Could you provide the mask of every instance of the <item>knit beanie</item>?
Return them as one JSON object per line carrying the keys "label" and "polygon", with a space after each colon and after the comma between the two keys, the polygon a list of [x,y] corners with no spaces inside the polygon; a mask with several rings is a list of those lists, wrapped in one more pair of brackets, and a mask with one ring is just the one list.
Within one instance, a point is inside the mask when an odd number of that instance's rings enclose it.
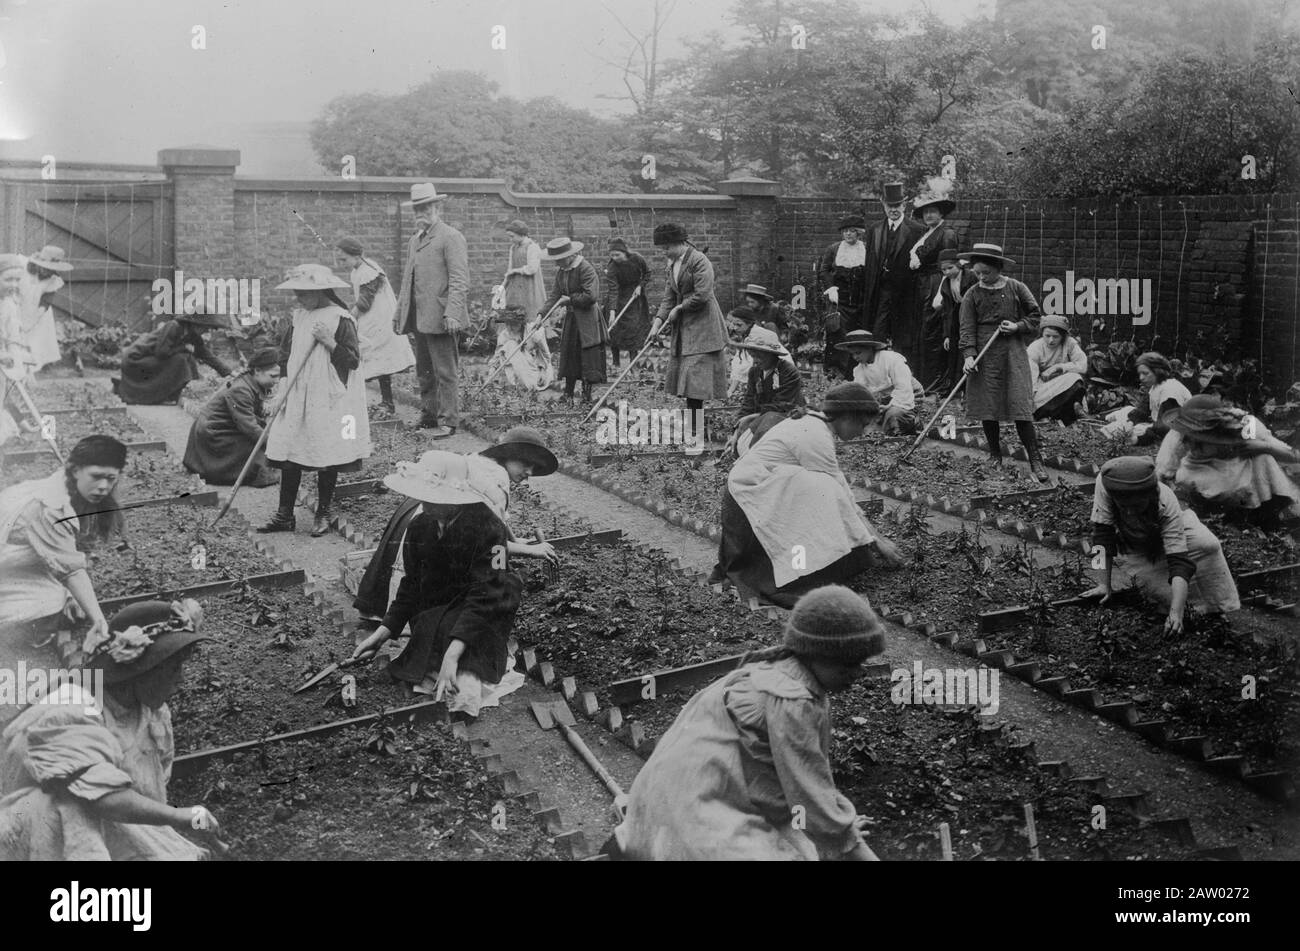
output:
{"label": "knit beanie", "polygon": [[1154,490],[1157,485],[1155,462],[1149,457],[1123,456],[1109,460],[1101,468],[1099,477],[1104,489],[1113,494],[1128,494],[1145,492]]}
{"label": "knit beanie", "polygon": [[857,663],[883,652],[885,647],[885,634],[883,626],[865,597],[843,586],[831,585],[812,590],[798,601],[787,622],[782,643],[800,657],[840,663]]}

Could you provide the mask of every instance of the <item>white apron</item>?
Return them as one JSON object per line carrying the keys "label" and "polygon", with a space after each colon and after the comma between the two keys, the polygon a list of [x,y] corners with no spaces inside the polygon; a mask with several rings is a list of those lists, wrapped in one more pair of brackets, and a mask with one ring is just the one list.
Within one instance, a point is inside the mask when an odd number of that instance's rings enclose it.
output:
{"label": "white apron", "polygon": [[[397,307],[397,301],[389,281],[385,279],[380,289],[374,296],[370,310],[357,317],[361,357],[360,371],[363,381],[402,372],[414,366],[415,359],[408,337],[394,333],[393,325]],[[361,287],[385,273],[381,267],[367,259],[363,259],[350,274],[354,298],[359,296]]]}
{"label": "white apron", "polygon": [[545,331],[535,333],[525,348],[518,348],[524,334],[516,331],[506,324],[502,324],[498,331],[496,349],[489,364],[489,372],[495,371],[510,355],[509,361],[502,374],[510,385],[521,388],[540,391],[548,388],[554,380],[554,369],[544,337]]}
{"label": "white apron", "polygon": [[31,349],[34,371],[61,360],[55,321],[52,306],[40,307],[40,299],[44,294],[58,291],[66,283],[55,273],[42,280],[37,280],[33,275],[27,274],[28,280],[24,289],[25,299],[23,326],[24,340]]}
{"label": "white apron", "polygon": [[317,469],[345,465],[367,457],[372,453],[364,383],[361,373],[352,370],[345,386],[331,364],[329,350],[323,345],[314,346],[313,328],[320,325],[334,335],[340,317],[351,320],[351,314],[334,304],[309,312],[296,310],[293,317],[293,336],[286,380],[291,380],[305,359],[306,367],[288,394],[285,408],[271,424],[266,447],[267,459],[277,462],[292,462],[306,468]]}
{"label": "white apron", "polygon": [[838,465],[833,436],[822,414],[811,413],[799,419],[784,420],[772,428],[735,463],[727,479],[731,494],[748,519],[755,534],[772,562],[775,585],[780,588],[803,576],[833,564],[855,548],[873,542],[877,538],[855,502],[848,484]]}

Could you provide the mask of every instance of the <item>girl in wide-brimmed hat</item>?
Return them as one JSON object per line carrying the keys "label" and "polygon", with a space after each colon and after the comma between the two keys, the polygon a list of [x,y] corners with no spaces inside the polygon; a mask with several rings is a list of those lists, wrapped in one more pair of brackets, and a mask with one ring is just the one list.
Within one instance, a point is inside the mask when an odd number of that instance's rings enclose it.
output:
{"label": "girl in wide-brimmed hat", "polygon": [[[991,460],[997,466],[1003,466],[1000,439],[1000,422],[1013,422],[1030,462],[1033,479],[1043,483],[1047,478],[1034,426],[1034,397],[1027,347],[1037,334],[1041,311],[1030,289],[1020,281],[1002,275],[1004,267],[1015,263],[995,244],[976,243],[970,253],[962,255],[980,280],[965,293],[960,306],[960,349],[964,356],[964,369],[970,372],[966,385],[966,415],[982,422]],[[992,337],[996,338],[976,367],[976,358]]]}
{"label": "girl in wide-brimmed hat", "polygon": [[27,269],[28,277],[25,289],[24,333],[32,352],[34,370],[60,361],[61,357],[52,305],[54,296],[65,284],[62,275],[74,270],[63,249],[52,245],[48,245],[28,258]]}
{"label": "girl in wide-brimmed hat", "polygon": [[[876,860],[863,838],[864,822],[834,785],[827,743],[831,724],[828,694],[846,689],[867,673],[865,664],[884,653],[885,628],[864,597],[839,585],[817,588],[799,600],[787,622],[781,646],[749,654],[738,668],[694,696],[664,735],[629,790],[626,816],[604,851],[618,858],[637,860]],[[797,809],[805,822],[790,822]]]}
{"label": "girl in wide-brimmed hat", "polygon": [[753,364],[748,374],[745,394],[741,402],[741,416],[757,413],[773,412],[788,413],[792,410],[806,405],[802,384],[802,376],[776,334],[769,330],[755,326],[744,341],[732,344],[736,349],[750,354]]}
{"label": "girl in wide-brimmed hat", "polygon": [[[181,684],[183,664],[208,637],[198,632],[203,613],[196,601],[142,602],[123,609],[109,623],[112,634],[88,660],[81,685],[65,684],[18,715],[0,735],[0,861],[200,860],[209,853],[179,833],[217,835],[221,829],[216,817],[203,805],[168,806],[167,791],[175,749],[168,699]],[[101,698],[91,686],[99,682],[105,687]]]}
{"label": "girl in wide-brimmed hat", "polygon": [[905,357],[889,348],[888,344],[867,331],[857,330],[849,333],[837,347],[852,354],[857,363],[854,372],[854,381],[864,386],[885,409],[881,424],[882,429],[889,435],[915,432],[917,427],[915,410],[918,400],[923,392],[913,375]]}
{"label": "girl in wide-brimmed hat", "polygon": [[854,499],[836,458],[835,439],[857,439],[880,409],[868,390],[857,383],[843,383],[828,390],[820,409],[787,419],[773,412],[743,419],[736,438],[737,461],[730,471],[722,502],[722,536],[712,582],[730,578],[735,584],[781,606],[790,607],[801,594],[818,585],[846,580],[873,566],[898,563],[895,546],[873,529]]}
{"label": "girl in wide-brimmed hat", "polygon": [[292,532],[295,528],[294,506],[304,470],[317,470],[317,505],[311,535],[316,538],[328,532],[333,494],[339,472],[358,471],[372,450],[364,384],[360,374],[360,345],[355,320],[336,292],[349,286],[323,265],[305,264],[292,269],[276,290],[293,290],[299,306],[294,312],[292,328],[280,345],[280,363],[286,377],[295,381],[269,413],[271,420],[265,453],[270,466],[281,469],[279,505],[275,515],[258,532]]}
{"label": "girl in wide-brimmed hat", "polygon": [[340,240],[337,247],[348,270],[354,297],[352,312],[356,320],[361,357],[361,378],[366,381],[377,380],[381,397],[380,408],[390,417],[396,412],[392,388],[392,375],[409,370],[416,362],[408,337],[395,333],[393,328],[397,307],[397,299],[385,272],[377,262],[363,253],[363,245],[355,238],[347,237]]}
{"label": "girl in wide-brimmed hat", "polygon": [[1083,375],[1089,370],[1087,356],[1072,335],[1066,318],[1056,315],[1044,315],[1040,321],[1040,337],[1028,346],[1027,351],[1031,366],[1035,409],[1034,419],[1058,419],[1067,425],[1074,423],[1079,415],[1078,403],[1087,392]]}
{"label": "girl in wide-brimmed hat", "polygon": [[1156,461],[1160,478],[1173,481],[1177,491],[1197,504],[1248,511],[1254,520],[1267,529],[1277,528],[1284,517],[1294,519],[1300,515],[1300,490],[1281,468],[1280,462],[1296,462],[1300,454],[1272,434],[1261,420],[1255,419],[1223,398],[1197,394],[1178,407],[1167,410],[1162,420],[1170,431],[1165,435]]}
{"label": "girl in wide-brimmed hat", "polygon": [[580,254],[585,245],[566,236],[550,240],[546,247],[546,259],[556,263],[558,270],[550,297],[543,303],[538,315],[539,319],[547,314],[558,304],[563,307],[564,316],[561,331],[559,376],[565,379],[565,395],[571,402],[578,382],[582,382],[582,399],[589,402],[592,398],[591,386],[606,381],[605,346],[608,340],[608,329],[599,311],[600,291],[599,280],[595,267]]}
{"label": "girl in wide-brimmed hat", "polygon": [[1168,412],[1184,404],[1192,396],[1186,386],[1174,376],[1172,366],[1167,358],[1156,352],[1146,352],[1136,358],[1137,375],[1145,396],[1136,407],[1122,407],[1107,414],[1107,423],[1100,431],[1102,435],[1111,438],[1126,436],[1132,445],[1150,445],[1159,442],[1169,430],[1162,419]]}
{"label": "girl in wide-brimmed hat", "polygon": [[[384,484],[421,506],[418,513],[406,518],[400,541],[401,577],[394,597],[374,633],[356,647],[353,658],[372,656],[383,643],[410,625],[411,638],[404,652],[387,667],[391,676],[441,700],[447,695],[449,708],[477,715],[480,708],[523,684],[522,675],[512,671],[507,642],[522,596],[523,582],[508,563],[511,556],[540,557],[556,563],[555,551],[548,543],[524,544],[516,540],[504,521],[510,485],[535,474],[550,474],[558,463],[535,431],[522,427],[507,433],[501,442],[475,457],[436,451],[424,454],[417,463],[401,463]],[[380,579],[368,569],[357,602],[375,597]],[[391,520],[385,538],[389,544],[398,529]],[[386,550],[383,540],[376,557]]]}
{"label": "girl in wide-brimmed hat", "polygon": [[1186,607],[1189,602],[1208,614],[1239,610],[1240,600],[1219,541],[1192,510],[1183,510],[1172,489],[1158,481],[1155,462],[1149,458],[1129,456],[1112,459],[1103,465],[1096,481],[1091,519],[1093,526],[1091,544],[1105,549],[1105,565],[1100,572],[1101,584],[1084,595],[1100,594],[1104,605],[1115,589],[1114,569],[1119,568],[1122,583],[1134,582],[1169,609],[1164,629],[1170,633],[1182,632]]}
{"label": "girl in wide-brimmed hat", "polygon": [[231,376],[233,370],[208,350],[202,334],[208,331],[230,329],[230,319],[217,315],[206,315],[200,307],[165,321],[153,330],[139,336],[123,350],[120,378],[112,381],[115,392],[128,404],[156,405],[177,402],[188,383],[199,378],[198,362],[206,364],[223,377]]}
{"label": "girl in wide-brimmed hat", "polygon": [[[258,442],[267,423],[265,405],[281,376],[279,350],[274,348],[263,348],[252,355],[244,372],[230,381],[208,400],[192,424],[183,460],[186,470],[200,475],[209,485],[233,485],[249,456]],[[277,483],[280,477],[277,470],[267,465],[263,450],[258,455],[243,484],[254,487],[262,487]]]}

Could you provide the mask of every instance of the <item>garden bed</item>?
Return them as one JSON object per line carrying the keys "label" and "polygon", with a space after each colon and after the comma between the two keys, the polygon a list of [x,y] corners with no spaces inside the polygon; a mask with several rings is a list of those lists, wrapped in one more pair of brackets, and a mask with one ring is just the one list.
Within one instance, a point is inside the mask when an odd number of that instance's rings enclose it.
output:
{"label": "garden bed", "polygon": [[[142,443],[150,441],[151,437],[128,416],[122,413],[98,412],[93,408],[71,413],[61,413],[52,417],[54,425],[53,437],[65,454],[82,438],[91,434],[111,436],[125,443]],[[47,445],[41,430],[19,434],[4,444],[4,451],[8,453],[43,449]]]}
{"label": "garden bed", "polygon": [[[231,846],[229,860],[267,861],[272,860],[555,860],[554,845],[523,805],[506,800],[505,827],[493,829],[493,809],[505,799],[499,781],[487,776],[466,745],[452,736],[448,728],[424,726],[415,734],[400,729],[381,737],[378,731],[354,728],[325,739],[279,744],[257,754],[239,754],[231,764],[215,764],[194,776],[174,781],[168,791],[172,803],[204,803],[220,818],[224,840]],[[366,744],[381,739],[387,742],[385,755]]]}

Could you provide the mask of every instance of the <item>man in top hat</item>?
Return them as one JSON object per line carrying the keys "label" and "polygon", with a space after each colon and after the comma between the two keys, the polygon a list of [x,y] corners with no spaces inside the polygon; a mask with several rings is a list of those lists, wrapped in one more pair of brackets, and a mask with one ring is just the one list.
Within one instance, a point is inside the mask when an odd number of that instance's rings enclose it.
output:
{"label": "man in top hat", "polygon": [[890,435],[913,433],[917,430],[915,408],[922,389],[915,379],[905,358],[867,331],[852,331],[839,347],[852,355],[857,363],[854,372],[854,381],[864,386],[884,409],[881,424],[883,430]]}
{"label": "man in top hat", "polygon": [[29,257],[27,266],[28,278],[24,292],[25,300],[23,326],[25,339],[32,352],[33,370],[37,370],[49,364],[59,362],[61,358],[52,306],[53,295],[65,285],[62,275],[74,269],[66,259],[66,255],[62,248],[48,245]]}
{"label": "man in top hat", "polygon": [[911,248],[909,254],[909,266],[914,276],[917,319],[921,328],[920,362],[917,366],[917,375],[926,388],[936,387],[946,377],[949,363],[944,347],[945,325],[933,302],[944,279],[939,256],[945,251],[957,252],[958,233],[946,224],[946,219],[956,207],[956,202],[947,197],[952,183],[941,177],[928,180],[926,190],[914,200],[912,215],[923,223],[926,230]]}
{"label": "man in top hat", "polygon": [[205,315],[198,306],[196,312],[181,314],[164,322],[153,330],[139,336],[123,350],[120,379],[112,380],[114,391],[127,404],[154,405],[177,402],[188,382],[199,378],[197,363],[202,362],[211,367],[222,377],[228,377],[234,371],[209,351],[203,337],[205,331],[231,328],[229,319],[219,315]]}
{"label": "man in top hat", "polygon": [[751,354],[753,364],[748,373],[745,393],[741,405],[741,417],[756,413],[773,412],[787,413],[796,408],[806,405],[802,384],[802,377],[775,333],[760,327],[754,327],[743,342],[732,343],[732,347]]}
{"label": "man in top hat", "polygon": [[649,338],[655,338],[666,329],[670,331],[670,361],[665,383],[665,393],[685,398],[688,410],[702,410],[705,400],[723,398],[727,392],[726,369],[722,355],[728,339],[722,313],[714,292],[715,275],[712,262],[690,242],[687,232],[679,223],[656,225],[653,236],[654,244],[662,249],[669,262],[669,274],[660,309],[652,324]]}
{"label": "man in top hat", "polygon": [[864,238],[867,245],[867,292],[866,315],[869,323],[861,329],[870,329],[879,339],[886,340],[914,366],[920,366],[922,330],[916,295],[915,271],[911,267],[911,252],[927,230],[924,226],[905,214],[906,204],[903,182],[892,182],[884,185],[881,202],[886,219],[874,225]]}
{"label": "man in top hat", "polygon": [[418,230],[408,244],[397,311],[395,331],[416,336],[415,354],[422,399],[421,428],[431,428],[435,440],[453,435],[458,425],[458,354],[455,333],[468,325],[467,295],[469,284],[468,248],[463,234],[440,219],[439,206],[448,196],[438,194],[432,183],[421,183],[411,187],[411,201],[403,204],[412,209]]}
{"label": "man in top hat", "polygon": [[830,307],[823,320],[824,340],[823,364],[827,371],[832,371],[846,380],[851,378],[853,361],[836,347],[850,330],[866,329],[868,320],[867,307],[867,247],[862,238],[867,228],[865,218],[858,214],[849,214],[842,217],[837,225],[842,239],[829,245],[819,260],[818,272],[823,295]]}

